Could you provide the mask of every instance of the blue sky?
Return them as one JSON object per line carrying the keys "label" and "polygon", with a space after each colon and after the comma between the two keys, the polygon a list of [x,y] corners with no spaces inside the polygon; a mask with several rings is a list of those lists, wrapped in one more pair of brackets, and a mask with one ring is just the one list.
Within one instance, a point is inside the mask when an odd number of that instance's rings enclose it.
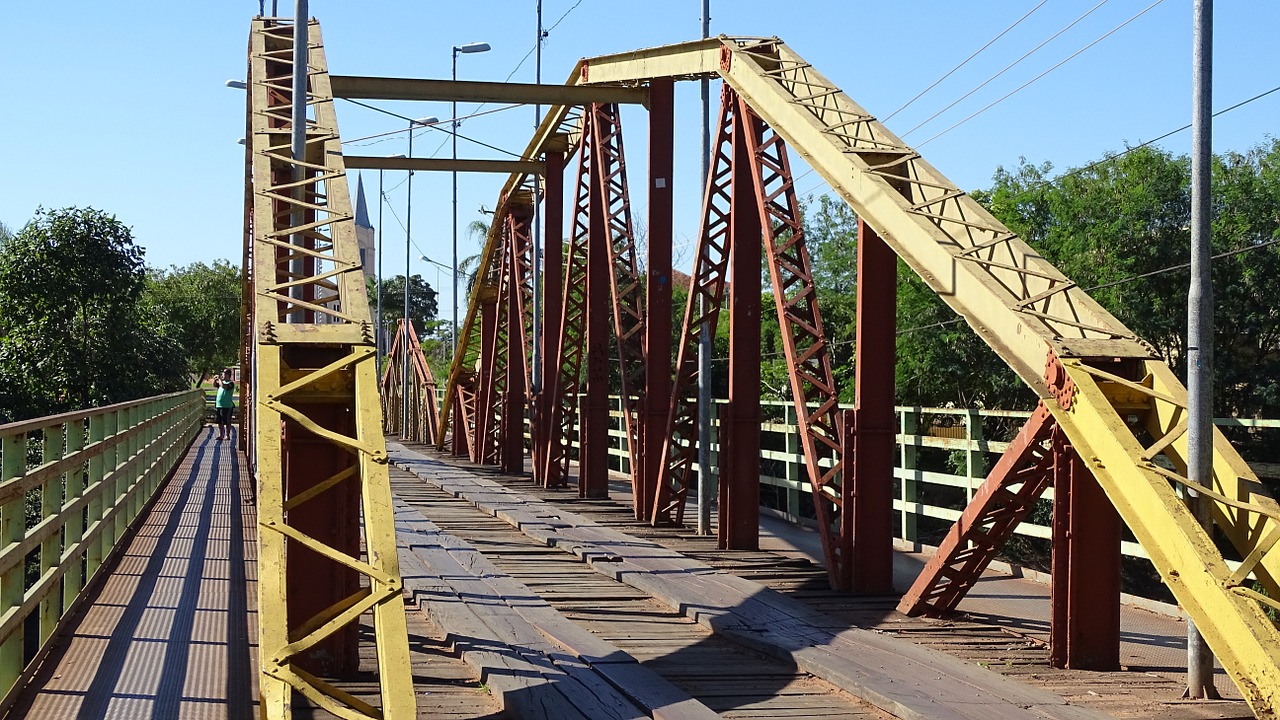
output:
{"label": "blue sky", "polygon": [[[161,266],[241,256],[243,93],[223,87],[225,79],[243,77],[249,20],[258,10],[257,0],[167,3],[72,1],[58,4],[56,16],[39,3],[6,2],[0,9],[0,149],[0,165],[8,181],[0,199],[0,221],[17,230],[38,207],[91,206],[111,212],[131,227],[150,264]],[[1050,161],[1060,171],[1163,134],[1190,121],[1191,0],[1164,0],[1146,14],[1009,99],[921,148],[927,159],[964,189],[985,187],[998,165]],[[879,2],[712,0],[712,34],[778,35],[872,113],[885,117],[1031,9],[1040,0]],[[459,58],[460,78],[532,82],[533,56],[516,68],[535,43],[533,0],[449,3],[312,0],[310,13],[321,22],[331,73],[448,78],[452,44],[489,41],[493,51]],[[700,1],[544,0],[544,25],[556,24],[543,48],[543,81],[563,83],[577,58],[695,39],[699,31]],[[1280,84],[1273,57],[1280,5],[1270,0],[1234,0],[1216,4],[1214,109],[1226,107]],[[888,123],[896,133],[904,133],[1097,5],[1096,1],[1049,0],[1018,27]],[[1153,0],[1110,0],[1044,48],[906,139],[916,145],[1011,91],[1149,6]],[[677,95],[676,254],[687,261],[697,221],[698,104],[696,85],[685,83]],[[416,259],[421,252],[448,263],[451,228],[448,176],[419,173],[414,179],[414,269],[435,285],[435,268]],[[1214,130],[1215,150],[1245,150],[1274,134],[1280,92],[1217,119]],[[517,108],[470,120],[460,132],[512,151],[524,148],[534,124],[533,108]],[[385,211],[386,273],[403,272],[405,175],[388,173]],[[494,204],[503,176],[460,177],[460,222],[465,225]],[[340,129],[345,140],[398,129],[401,121],[345,103],[338,103]],[[624,115],[631,173],[638,178],[646,162],[642,110]],[[447,136],[429,129],[415,139],[415,154],[448,157]],[[448,104],[383,103],[387,109],[409,116],[449,116]],[[405,133],[349,150],[358,154],[405,153]],[[377,219],[377,173],[364,172],[371,216]],[[503,157],[491,150],[461,142],[461,157]],[[1189,131],[1160,143],[1175,153],[1187,152]],[[798,184],[802,191],[824,191],[812,174]],[[470,255],[478,246],[464,235],[460,255]],[[636,196],[633,208],[642,217],[645,198]],[[280,2],[281,15],[292,14],[293,2]]]}

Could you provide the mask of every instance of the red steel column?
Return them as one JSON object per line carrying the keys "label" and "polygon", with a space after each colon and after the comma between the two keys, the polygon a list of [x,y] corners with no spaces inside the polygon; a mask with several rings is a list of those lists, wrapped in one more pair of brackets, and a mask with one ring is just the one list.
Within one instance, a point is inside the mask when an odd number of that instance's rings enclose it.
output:
{"label": "red steel column", "polygon": [[761,191],[755,184],[751,168],[754,161],[748,150],[746,132],[756,132],[759,121],[749,113],[739,111],[736,115],[733,142],[733,169],[731,192],[731,244],[729,297],[730,307],[729,392],[726,414],[721,417],[721,452],[719,545],[723,549],[756,550],[759,544],[761,325],[762,228],[757,195]]}
{"label": "red steel column", "polygon": [[642,441],[639,493],[635,503],[638,517],[643,520],[653,505],[662,469],[664,433],[672,401],[672,287],[671,283],[673,210],[672,178],[673,174],[673,126],[674,120],[673,79],[663,78],[650,80],[650,110],[647,269],[645,343],[646,372],[644,406],[644,419],[640,426]]}
{"label": "red steel column", "polygon": [[[610,240],[606,219],[606,201],[601,183],[602,162],[598,154],[590,163],[589,194],[589,226],[587,247],[586,316],[586,364],[585,403],[580,414],[579,495],[585,498],[608,498],[608,417],[610,323],[611,313]],[[593,142],[590,150],[599,154],[598,143]]]}
{"label": "red steel column", "polygon": [[467,431],[467,425],[464,415],[460,388],[456,388],[452,399],[453,407],[451,418],[452,433],[451,454],[460,457],[467,454],[467,444],[465,436]]}
{"label": "red steel column", "polygon": [[554,425],[554,405],[558,402],[549,390],[557,386],[556,379],[559,369],[557,358],[562,321],[564,273],[563,245],[564,201],[564,153],[561,149],[545,153],[545,177],[543,215],[544,229],[544,261],[542,281],[542,362],[538,382],[539,394],[536,399],[538,431],[535,441],[538,448],[534,463],[535,483],[546,486],[546,478],[541,476],[548,470],[546,462],[551,442],[558,442],[558,430]]}
{"label": "red steel column", "polygon": [[865,221],[858,219],[856,366],[856,398],[853,434],[857,452],[845,449],[844,457],[852,460],[846,468],[854,492],[845,495],[852,504],[851,563],[852,575],[850,589],[856,594],[878,595],[893,593],[893,481],[896,422],[894,405],[896,310],[896,255]]}
{"label": "red steel column", "polygon": [[1051,568],[1051,628],[1050,661],[1054,667],[1100,671],[1119,670],[1122,520],[1101,487],[1060,430],[1053,432],[1054,480],[1053,538]]}
{"label": "red steel column", "polygon": [[495,365],[496,354],[499,350],[497,339],[497,328],[498,312],[496,297],[483,302],[481,308],[481,350],[480,367],[477,380],[477,395],[475,427],[475,445],[471,449],[471,460],[476,463],[493,464],[494,431],[492,417],[494,404],[500,400],[494,396],[494,379],[492,371]]}
{"label": "red steel column", "polygon": [[[508,282],[507,297],[499,302],[506,302],[506,347],[501,351],[507,354],[505,390],[502,407],[502,426],[500,436],[500,465],[504,473],[517,474],[524,472],[524,445],[523,440],[525,408],[526,358],[522,342],[524,317],[520,310],[520,287],[514,282]],[[508,250],[514,258],[516,251],[513,229],[511,246]],[[516,261],[512,259],[511,277],[515,278],[518,274],[515,268]]]}

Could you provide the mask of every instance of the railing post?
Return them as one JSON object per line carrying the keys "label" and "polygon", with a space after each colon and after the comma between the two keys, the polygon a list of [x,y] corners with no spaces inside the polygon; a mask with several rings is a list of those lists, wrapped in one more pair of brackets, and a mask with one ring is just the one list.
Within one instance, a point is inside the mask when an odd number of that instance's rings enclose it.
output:
{"label": "railing post", "polygon": [[902,408],[900,418],[900,467],[902,471],[900,479],[900,499],[903,505],[901,517],[900,530],[902,539],[913,543],[914,551],[919,552],[921,548],[918,539],[916,505],[918,500],[917,451],[919,444],[919,424],[920,414],[917,408]]}
{"label": "railing post", "polygon": [[[127,455],[127,450],[118,441],[121,418],[121,411],[116,410],[106,414],[105,436],[108,442],[113,442],[112,447],[104,453],[104,468],[108,476],[107,489],[103,496],[104,515],[111,514],[116,508],[121,493],[122,463],[122,455]],[[104,556],[115,544],[121,534],[121,519],[117,512],[104,529]]]}
{"label": "railing post", "polygon": [[[75,598],[84,585],[83,563],[75,560],[64,574],[62,606],[63,611],[70,607]],[[86,485],[86,467],[82,463],[68,471],[66,478],[66,505],[83,496]],[[77,548],[83,539],[85,527],[84,511],[72,512],[65,520],[65,544],[67,548]],[[66,428],[66,453],[69,457],[85,448],[85,428],[83,419],[68,421]]]}
{"label": "railing post", "polygon": [[[25,632],[20,623],[11,635],[0,642],[0,692],[8,692],[22,672]],[[25,470],[26,444],[25,434],[19,434],[0,438],[0,482],[6,482],[23,474]],[[24,498],[20,496],[0,507],[0,544],[11,546],[22,541],[25,536]],[[18,561],[0,577],[0,615],[5,615],[22,603],[24,594],[24,563]]]}
{"label": "railing post", "polygon": [[[39,613],[39,642],[41,646],[51,637],[61,613],[61,592],[53,591],[41,601]],[[57,475],[45,480],[41,488],[41,519],[55,518],[60,513],[63,503],[63,475]],[[63,430],[61,424],[42,429],[42,464],[47,465],[63,459]],[[62,552],[61,533],[54,533],[42,543],[40,554],[40,577],[43,578],[59,565]]]}
{"label": "railing post", "polygon": [[[89,459],[86,492],[94,492],[94,497],[88,502],[87,509],[88,513],[87,520],[88,526],[92,528],[100,524],[103,516],[103,497],[101,485],[104,477],[104,465],[106,453],[99,448]],[[97,537],[91,544],[86,553],[85,580],[94,577],[106,554],[106,543],[107,535],[104,527],[97,527]],[[105,416],[99,413],[91,416],[89,420],[89,446],[103,443],[105,436]]]}
{"label": "railing post", "polygon": [[983,437],[982,425],[980,411],[974,408],[964,410],[964,417],[966,433],[966,505],[972,501],[976,489],[985,481],[986,471],[986,460],[985,453],[980,449],[979,444]]}
{"label": "railing post", "polygon": [[786,515],[789,521],[797,524],[801,519],[801,511],[800,500],[801,494],[800,485],[802,481],[801,466],[799,459],[803,457],[800,434],[798,416],[793,403],[786,403],[784,407],[784,422],[787,427],[785,438],[785,444],[787,456],[785,468],[785,476],[788,482],[786,494]]}

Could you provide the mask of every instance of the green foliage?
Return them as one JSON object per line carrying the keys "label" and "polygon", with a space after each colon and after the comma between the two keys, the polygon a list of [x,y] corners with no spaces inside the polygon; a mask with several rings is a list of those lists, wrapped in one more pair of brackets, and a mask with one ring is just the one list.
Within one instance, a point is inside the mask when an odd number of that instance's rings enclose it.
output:
{"label": "green foliage", "polygon": [[168,271],[149,269],[143,294],[143,305],[152,321],[179,344],[187,361],[187,372],[197,380],[215,373],[238,362],[241,322],[241,270],[226,260],[217,260],[211,265],[198,262],[182,267],[173,266]]}
{"label": "green foliage", "polygon": [[130,230],[111,215],[92,209],[69,208],[49,211],[39,210],[32,221],[0,247],[0,387],[4,387],[0,412],[9,420],[128,400],[183,388],[184,363],[180,347],[139,308],[144,285],[143,250],[134,244]]}
{"label": "green foliage", "polygon": [[[438,328],[434,321],[438,312],[437,299],[437,292],[418,274],[410,276],[409,299],[409,317],[420,339],[427,337],[430,330]],[[382,323],[388,338],[393,337],[399,322],[404,316],[405,290],[404,275],[400,275],[384,279],[382,285],[382,300],[385,307],[381,315]],[[367,284],[371,311],[376,312],[378,307],[377,282],[371,278]],[[447,325],[442,328],[447,336]]]}

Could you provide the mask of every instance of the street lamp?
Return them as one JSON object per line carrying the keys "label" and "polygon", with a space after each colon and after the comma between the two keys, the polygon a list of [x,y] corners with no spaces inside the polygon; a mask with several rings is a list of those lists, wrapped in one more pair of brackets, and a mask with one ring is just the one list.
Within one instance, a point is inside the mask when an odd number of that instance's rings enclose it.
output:
{"label": "street lamp", "polygon": [[[409,403],[410,365],[408,356],[407,335],[410,310],[409,295],[409,286],[411,255],[412,191],[413,169],[410,169],[407,184],[407,203],[405,228],[406,232],[406,266],[404,278],[404,311],[403,318],[406,335],[406,344],[402,353],[403,367],[402,403],[403,407],[401,431],[402,437],[407,437],[410,407]],[[413,133],[415,126],[427,127],[440,122],[436,116],[428,117],[409,121],[408,158],[413,159]]]}
{"label": "street lamp", "polygon": [[[386,201],[384,190],[384,170],[379,168],[379,195],[377,269],[376,333],[377,347],[377,371],[380,383],[382,376],[382,353],[386,350],[385,335],[385,329],[383,323],[383,301],[382,297],[383,283],[382,263],[383,241],[383,206]],[[404,154],[386,156],[390,158],[406,158]]]}
{"label": "street lamp", "polygon": [[[457,300],[458,290],[458,207],[457,174],[456,169],[451,172],[452,178],[452,199],[453,207],[452,240],[453,269],[452,274],[452,316],[453,330],[451,331],[453,350],[456,357],[457,347],[458,306]],[[459,54],[475,54],[489,51],[492,47],[486,42],[475,42],[452,47],[452,81],[457,81],[457,59]],[[457,133],[459,125],[456,99],[452,103],[452,158],[457,163]]]}

